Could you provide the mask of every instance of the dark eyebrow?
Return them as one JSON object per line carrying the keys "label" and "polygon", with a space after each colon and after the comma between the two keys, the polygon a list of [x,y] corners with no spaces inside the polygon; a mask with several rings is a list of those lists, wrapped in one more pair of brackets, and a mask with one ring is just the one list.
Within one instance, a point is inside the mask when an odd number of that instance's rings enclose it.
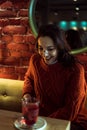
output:
{"label": "dark eyebrow", "polygon": [[[55,48],[55,46],[47,46],[47,48]],[[38,47],[42,47],[43,48],[41,45],[38,45]]]}
{"label": "dark eyebrow", "polygon": [[46,48],[55,48],[55,46],[49,46]]}

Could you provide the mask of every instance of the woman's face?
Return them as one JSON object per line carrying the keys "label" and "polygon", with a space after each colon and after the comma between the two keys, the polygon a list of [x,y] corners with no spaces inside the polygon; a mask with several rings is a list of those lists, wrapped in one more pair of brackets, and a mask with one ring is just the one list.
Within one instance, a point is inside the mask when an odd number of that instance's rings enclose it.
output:
{"label": "woman's face", "polygon": [[50,37],[46,36],[42,37],[39,37],[38,42],[38,52],[44,60],[45,63],[49,65],[52,64],[54,64],[57,60],[58,54],[58,50],[53,41]]}

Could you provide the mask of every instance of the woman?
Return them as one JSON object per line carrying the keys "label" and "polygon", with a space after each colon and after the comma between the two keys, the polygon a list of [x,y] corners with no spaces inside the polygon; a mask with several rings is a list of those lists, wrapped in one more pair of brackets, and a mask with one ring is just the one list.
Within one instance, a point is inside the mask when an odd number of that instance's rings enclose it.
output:
{"label": "woman", "polygon": [[68,45],[65,40],[65,38],[62,31],[55,25],[49,24],[50,25],[45,25],[41,27],[40,27],[37,38],[36,37],[37,47],[37,53],[32,56],[29,63],[29,67],[26,73],[25,78],[23,90],[23,97],[26,98],[26,97],[30,98],[33,96],[37,97],[40,101],[40,115],[42,116],[46,116],[54,118],[69,120],[72,122],[71,125],[71,130],[86,130],[87,126],[87,112],[84,107],[84,105],[86,94],[86,85],[84,75],[84,69],[82,65],[71,55],[69,53],[70,49]]}

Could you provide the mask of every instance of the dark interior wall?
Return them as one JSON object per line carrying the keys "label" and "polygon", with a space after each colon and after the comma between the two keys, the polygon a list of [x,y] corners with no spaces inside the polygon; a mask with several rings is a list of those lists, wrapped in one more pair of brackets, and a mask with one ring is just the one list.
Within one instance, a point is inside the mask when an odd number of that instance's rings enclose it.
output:
{"label": "dark interior wall", "polygon": [[24,76],[28,66],[29,60],[29,59],[31,55],[34,51],[34,41],[35,39],[32,33],[29,25],[28,12],[29,4],[29,0],[0,0],[0,78],[8,78],[13,79],[24,80]]}

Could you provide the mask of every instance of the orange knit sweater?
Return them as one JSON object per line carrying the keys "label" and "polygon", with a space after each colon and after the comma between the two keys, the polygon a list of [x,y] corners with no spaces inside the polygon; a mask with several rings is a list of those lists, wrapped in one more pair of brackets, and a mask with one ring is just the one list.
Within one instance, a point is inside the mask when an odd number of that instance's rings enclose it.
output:
{"label": "orange knit sweater", "polygon": [[82,65],[78,63],[77,63],[71,68],[69,67],[65,68],[59,63],[58,62],[54,64],[50,65],[46,65],[43,60],[38,54],[34,54],[31,58],[29,63],[29,67],[26,73],[25,78],[23,90],[23,94],[28,93],[29,93],[33,96],[35,96],[40,99],[40,115],[45,116],[62,119],[69,120],[73,122],[77,122],[79,123],[87,130],[87,110],[85,110],[84,105],[86,93],[86,85],[84,75],[84,69]]}

